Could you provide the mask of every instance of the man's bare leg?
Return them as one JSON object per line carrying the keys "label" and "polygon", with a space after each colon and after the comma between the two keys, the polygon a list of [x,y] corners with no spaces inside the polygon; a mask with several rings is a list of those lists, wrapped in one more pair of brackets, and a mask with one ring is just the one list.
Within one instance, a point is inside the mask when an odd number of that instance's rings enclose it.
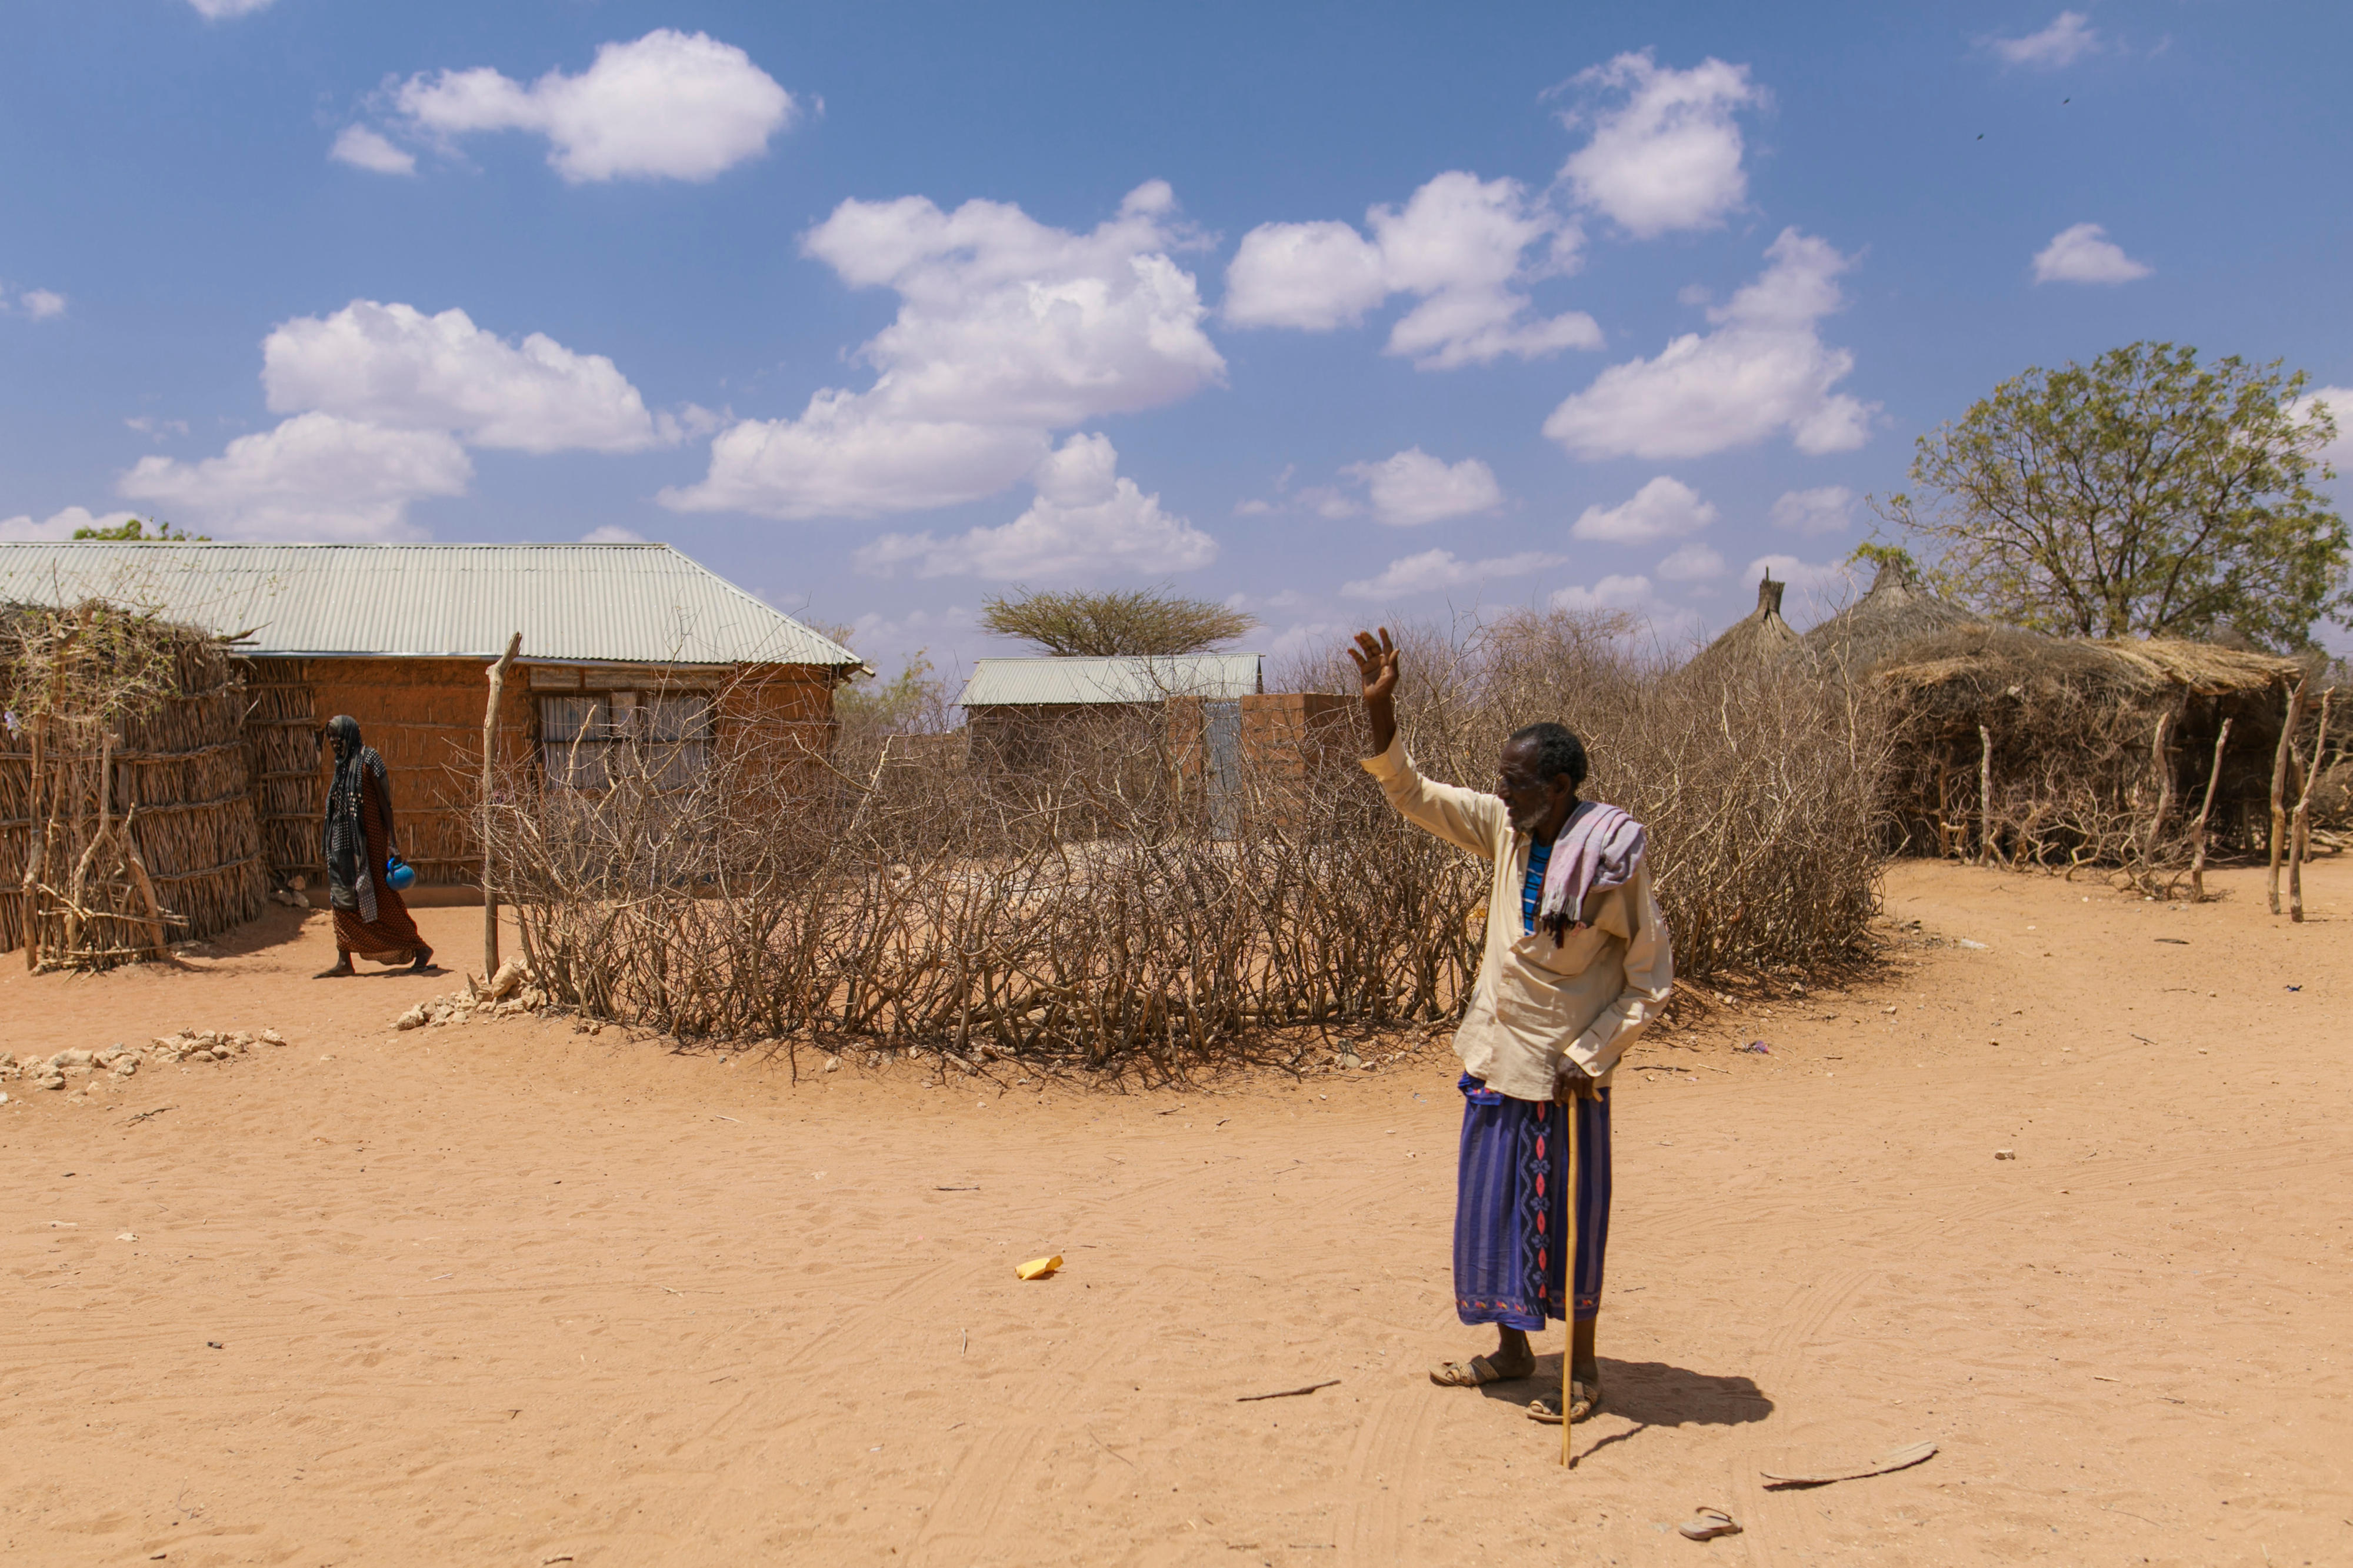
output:
{"label": "man's bare leg", "polygon": [[1596,1345],[1597,1319],[1588,1319],[1573,1322],[1569,1352],[1572,1380],[1598,1389],[1599,1380]]}
{"label": "man's bare leg", "polygon": [[320,973],[313,978],[325,978],[349,976],[355,973],[350,952],[339,949],[337,962],[331,969]]}
{"label": "man's bare leg", "polygon": [[[1567,1350],[1577,1418],[1581,1419],[1599,1406],[1601,1390],[1596,1349],[1597,1318],[1573,1322]],[[1556,1422],[1560,1418],[1558,1392],[1555,1390],[1538,1394],[1530,1404],[1528,1413],[1535,1419]]]}

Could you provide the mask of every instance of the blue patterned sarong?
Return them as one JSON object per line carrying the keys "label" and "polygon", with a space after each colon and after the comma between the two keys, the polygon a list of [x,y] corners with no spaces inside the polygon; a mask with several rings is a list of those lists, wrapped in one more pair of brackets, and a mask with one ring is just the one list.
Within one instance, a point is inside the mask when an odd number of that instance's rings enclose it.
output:
{"label": "blue patterned sarong", "polygon": [[[1533,1332],[1567,1315],[1562,1310],[1568,1272],[1560,1240],[1567,1229],[1569,1184],[1558,1178],[1569,1106],[1509,1099],[1465,1073],[1458,1084],[1465,1099],[1452,1261],[1458,1313],[1465,1324],[1493,1323]],[[1610,1193],[1609,1091],[1602,1088],[1595,1100],[1576,1100],[1577,1173],[1574,1185],[1577,1214],[1574,1318],[1587,1321],[1599,1315]]]}

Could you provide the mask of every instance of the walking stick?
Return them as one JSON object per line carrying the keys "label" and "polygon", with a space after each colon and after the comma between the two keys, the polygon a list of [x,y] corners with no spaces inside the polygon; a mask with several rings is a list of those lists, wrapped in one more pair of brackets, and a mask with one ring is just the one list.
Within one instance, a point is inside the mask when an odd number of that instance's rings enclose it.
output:
{"label": "walking stick", "polygon": [[1564,1239],[1567,1249],[1565,1272],[1568,1310],[1565,1322],[1566,1335],[1561,1364],[1562,1467],[1573,1468],[1572,1373],[1575,1336],[1576,1277],[1578,1253],[1578,1168],[1577,1152],[1577,1100],[1573,1094],[1567,1102],[1563,1146],[1567,1218]]}

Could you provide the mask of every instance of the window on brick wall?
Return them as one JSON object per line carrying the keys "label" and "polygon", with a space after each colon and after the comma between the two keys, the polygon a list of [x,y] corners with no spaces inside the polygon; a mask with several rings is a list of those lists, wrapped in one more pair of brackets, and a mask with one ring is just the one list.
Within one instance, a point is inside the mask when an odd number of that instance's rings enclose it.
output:
{"label": "window on brick wall", "polygon": [[575,695],[543,694],[538,699],[543,769],[550,784],[581,790],[605,790],[617,782],[643,778],[659,790],[684,790],[698,780],[708,765],[712,723],[712,704],[706,696],[691,693],[648,693],[624,690]]}

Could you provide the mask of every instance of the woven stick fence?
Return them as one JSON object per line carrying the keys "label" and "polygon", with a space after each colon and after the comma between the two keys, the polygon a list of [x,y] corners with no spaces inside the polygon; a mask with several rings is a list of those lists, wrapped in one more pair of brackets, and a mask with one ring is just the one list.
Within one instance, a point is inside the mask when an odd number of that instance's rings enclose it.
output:
{"label": "woven stick fence", "polygon": [[170,942],[207,935],[252,919],[261,910],[265,883],[246,751],[244,680],[220,640],[141,612],[94,601],[66,609],[16,605],[0,612],[0,675],[8,696],[5,743],[0,752],[0,867],[18,896],[0,899],[0,940],[26,949],[28,968],[100,968],[168,953]]}
{"label": "woven stick fence", "polygon": [[238,659],[249,702],[245,731],[256,811],[268,871],[283,879],[303,874],[315,880],[324,878],[319,840],[324,786],[319,737],[321,724],[311,672],[305,660],[272,658]]}

